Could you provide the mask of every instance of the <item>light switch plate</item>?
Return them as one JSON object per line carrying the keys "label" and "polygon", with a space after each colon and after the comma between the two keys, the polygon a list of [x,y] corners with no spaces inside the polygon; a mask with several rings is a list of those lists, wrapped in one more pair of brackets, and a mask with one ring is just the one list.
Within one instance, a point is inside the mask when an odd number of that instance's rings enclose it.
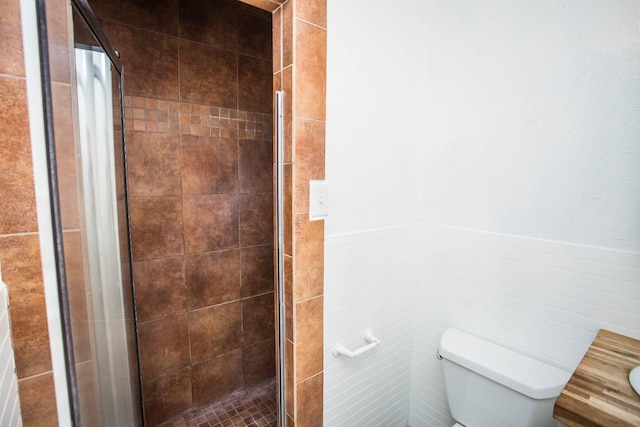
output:
{"label": "light switch plate", "polygon": [[326,181],[322,180],[309,180],[309,216],[310,220],[314,220],[323,219],[328,216],[328,185]]}

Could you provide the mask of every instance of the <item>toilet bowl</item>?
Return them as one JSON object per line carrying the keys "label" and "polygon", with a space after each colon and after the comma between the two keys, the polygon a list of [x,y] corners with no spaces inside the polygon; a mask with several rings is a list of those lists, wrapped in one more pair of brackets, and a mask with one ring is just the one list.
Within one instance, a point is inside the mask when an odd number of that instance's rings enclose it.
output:
{"label": "toilet bowl", "polygon": [[556,427],[557,423],[552,416],[555,401],[570,378],[570,373],[477,337],[455,329],[447,329],[441,337],[439,351],[443,364],[446,391],[451,415],[457,423],[454,427]]}

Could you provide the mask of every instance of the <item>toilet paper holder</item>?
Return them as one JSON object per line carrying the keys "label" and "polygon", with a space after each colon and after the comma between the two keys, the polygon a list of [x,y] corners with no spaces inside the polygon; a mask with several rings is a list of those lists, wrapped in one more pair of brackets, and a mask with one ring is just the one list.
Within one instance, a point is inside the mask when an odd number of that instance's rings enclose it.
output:
{"label": "toilet paper holder", "polygon": [[372,349],[380,344],[380,340],[373,335],[371,331],[366,331],[365,334],[364,339],[368,344],[357,349],[353,351],[350,350],[345,346],[339,343],[334,346],[332,353],[333,357],[338,357],[343,356],[352,359]]}

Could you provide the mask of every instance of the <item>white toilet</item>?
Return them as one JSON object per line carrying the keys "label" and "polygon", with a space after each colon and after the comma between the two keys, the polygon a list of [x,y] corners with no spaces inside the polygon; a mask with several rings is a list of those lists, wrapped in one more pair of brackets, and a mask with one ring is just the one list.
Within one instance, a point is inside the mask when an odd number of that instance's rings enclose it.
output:
{"label": "white toilet", "polygon": [[554,403],[572,374],[513,351],[470,335],[455,329],[447,329],[441,337],[439,351],[442,360],[448,401],[452,417],[457,421],[454,427],[554,427],[559,424],[552,417]]}

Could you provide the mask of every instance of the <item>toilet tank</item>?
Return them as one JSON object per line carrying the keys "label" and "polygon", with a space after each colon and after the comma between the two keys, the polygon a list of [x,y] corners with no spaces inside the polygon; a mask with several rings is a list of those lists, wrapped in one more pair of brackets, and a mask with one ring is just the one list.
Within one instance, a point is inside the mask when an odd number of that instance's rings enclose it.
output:
{"label": "toilet tank", "polygon": [[458,422],[468,427],[555,427],[557,423],[552,416],[555,401],[572,374],[503,347],[455,329],[446,329],[440,340],[439,353],[442,358],[448,401],[452,417]]}

